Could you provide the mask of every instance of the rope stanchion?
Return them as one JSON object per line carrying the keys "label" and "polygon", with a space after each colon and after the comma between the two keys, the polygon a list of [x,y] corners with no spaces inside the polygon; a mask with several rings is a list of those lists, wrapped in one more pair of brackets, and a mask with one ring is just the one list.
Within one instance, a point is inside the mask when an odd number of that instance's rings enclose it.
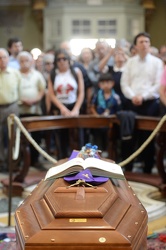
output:
{"label": "rope stanchion", "polygon": [[[19,128],[18,131],[16,135],[15,153],[13,155],[14,160],[18,154],[18,144],[20,143],[18,137],[20,136],[19,133],[20,133],[19,130],[21,130],[21,131],[27,139],[36,149],[39,153],[49,161],[53,163],[54,164],[58,162],[52,157],[45,152],[35,141],[30,135],[28,131],[25,128],[18,117],[13,114],[12,114],[8,117],[10,118],[8,123],[10,128],[10,124],[13,119]],[[161,119],[158,124],[154,130],[144,143],[142,144],[138,150],[137,150],[131,155],[126,159],[118,164],[122,167],[123,167],[131,161],[140,154],[151,141],[159,131],[162,126],[166,120],[166,115],[164,115]],[[10,120],[11,118],[11,122]]]}
{"label": "rope stanchion", "polygon": [[35,148],[39,153],[49,161],[53,163],[54,164],[58,163],[57,162],[57,160],[56,160],[45,152],[36,142],[31,136],[27,130],[25,128],[18,117],[16,115],[12,114],[9,117],[8,121],[9,133],[10,135],[10,127],[11,121],[13,121],[14,120],[17,125],[19,129],[18,130],[15,131],[17,131],[16,136],[16,140],[17,145],[15,145],[15,149],[13,155],[13,159],[19,156],[18,155],[19,148],[18,144],[20,144],[20,142],[18,138],[17,137],[21,137],[20,136],[19,130],[22,130],[21,131],[27,139]]}
{"label": "rope stanchion", "polygon": [[[12,158],[13,160],[17,160],[19,155],[20,143],[20,130],[18,126],[16,129],[16,131],[15,146],[14,146],[12,154]],[[14,123],[14,115],[10,115],[12,116],[9,116],[7,120],[8,128],[8,134],[10,140],[12,135],[11,131],[11,128]]]}
{"label": "rope stanchion", "polygon": [[162,126],[166,120],[166,115],[164,115],[156,127],[151,134],[147,139],[140,147],[141,148],[137,148],[139,149],[137,150],[125,160],[119,163],[118,164],[122,167],[123,167],[131,161],[141,153],[145,148],[152,140],[156,135],[159,131]]}

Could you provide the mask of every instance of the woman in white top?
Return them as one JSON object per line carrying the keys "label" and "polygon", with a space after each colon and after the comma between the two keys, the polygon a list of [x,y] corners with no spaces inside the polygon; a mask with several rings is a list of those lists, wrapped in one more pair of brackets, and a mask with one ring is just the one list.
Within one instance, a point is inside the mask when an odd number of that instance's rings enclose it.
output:
{"label": "woman in white top", "polygon": [[33,64],[33,60],[32,56],[29,52],[25,51],[21,51],[18,57],[18,58],[20,65],[20,71],[22,78],[20,88],[20,104],[19,109],[20,115],[26,116],[29,115],[42,115],[41,104],[40,102],[45,93],[46,83],[46,82],[42,74],[38,71],[34,69]]}
{"label": "woman in white top", "polygon": [[[71,64],[69,55],[64,49],[60,49],[55,53],[55,58],[54,67],[50,75],[48,82],[48,94],[52,104],[53,104],[53,109],[58,112],[55,114],[59,114],[65,116],[79,116],[80,109],[84,99],[84,83],[82,74],[79,68],[73,68]],[[69,135],[68,130],[66,133],[64,129],[59,133],[60,139],[59,137],[60,147],[60,157],[68,157],[68,151],[66,143],[69,139]]]}
{"label": "woman in white top", "polygon": [[[25,51],[21,51],[23,52],[20,52],[18,58],[20,65],[21,80],[20,89],[20,94],[19,109],[20,117],[24,117],[37,116],[42,115],[41,102],[41,100],[45,93],[46,83],[46,82],[42,74],[34,68],[33,60],[32,56],[29,52]],[[37,150],[31,145],[30,144],[31,154],[31,166],[37,167],[37,168],[41,167],[41,166],[38,161],[39,154]],[[37,143],[39,144],[40,142],[41,136],[40,132],[32,132],[32,136]]]}
{"label": "woman in white top", "polygon": [[81,106],[83,102],[84,96],[84,84],[82,74],[79,68],[73,68],[70,63],[70,58],[66,51],[62,49],[61,49],[56,52],[55,58],[55,62],[54,64],[55,66],[48,81],[48,89],[49,95],[51,102],[55,105],[58,110],[59,108],[59,114],[66,116],[78,116],[80,111]]}

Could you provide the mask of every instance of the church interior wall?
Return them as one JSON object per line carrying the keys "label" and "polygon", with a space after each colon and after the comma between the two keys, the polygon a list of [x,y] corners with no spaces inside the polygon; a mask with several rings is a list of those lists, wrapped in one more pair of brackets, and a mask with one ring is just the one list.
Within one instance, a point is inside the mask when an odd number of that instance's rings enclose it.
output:
{"label": "church interior wall", "polygon": [[166,34],[165,30],[166,22],[166,1],[164,0],[156,0],[155,2],[156,8],[150,18],[149,22],[149,30],[148,30],[151,36],[152,45],[157,47],[158,49],[161,45],[166,44]]}
{"label": "church interior wall", "polygon": [[[41,30],[38,24],[34,14],[30,6],[18,7],[9,8],[9,7],[0,6],[0,36],[1,38],[0,47],[6,47],[7,41],[9,37],[17,36],[21,38],[24,44],[24,48],[30,50],[35,47],[42,49],[48,48],[48,47],[53,45],[57,45],[63,40],[67,40],[70,36],[70,24],[69,20],[71,20],[73,13],[71,10],[62,10],[57,13],[53,9],[53,5],[51,10],[55,13],[50,18],[44,21],[43,30]],[[117,39],[122,38],[127,34],[126,40],[127,39],[131,42],[136,32],[138,32],[145,27],[145,14],[142,10],[142,14],[140,16],[140,10],[135,9],[135,10],[131,8],[130,12],[128,8],[123,14],[119,9],[119,14],[118,14],[114,5],[114,11],[110,11],[112,17],[118,16],[118,21],[117,25],[118,29]],[[156,7],[154,11],[150,16],[148,26],[148,32],[150,33],[153,46],[159,47],[163,44],[166,44],[166,34],[165,30],[166,16],[166,1],[162,0],[158,1],[154,0]],[[75,7],[78,12],[77,16],[79,17],[81,12],[85,15],[83,16],[88,15],[93,21],[92,29],[94,29],[94,20],[97,20],[97,16],[102,16],[100,12],[99,10],[95,15],[95,8],[88,8],[84,13],[82,8],[80,13],[78,10],[78,5]],[[49,27],[53,24],[59,26],[58,32],[54,30],[53,26],[51,32]],[[109,12],[106,12],[103,16],[108,16]],[[44,16],[46,12],[46,7],[43,11]],[[120,10],[123,10],[122,5]],[[133,26],[135,30],[133,32]]]}
{"label": "church interior wall", "polygon": [[28,50],[30,50],[35,47],[37,47],[41,49],[43,49],[43,38],[42,33],[39,28],[35,20],[34,16],[30,7],[16,7],[12,8],[6,7],[0,7],[0,11],[1,15],[0,20],[0,36],[1,38],[0,43],[0,47],[5,47],[6,49],[8,39],[12,37],[19,37],[23,42],[24,48]]}

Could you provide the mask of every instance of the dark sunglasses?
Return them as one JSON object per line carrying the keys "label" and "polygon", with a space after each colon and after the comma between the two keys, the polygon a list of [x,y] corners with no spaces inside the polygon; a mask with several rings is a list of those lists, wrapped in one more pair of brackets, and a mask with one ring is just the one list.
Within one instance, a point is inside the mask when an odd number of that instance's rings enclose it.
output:
{"label": "dark sunglasses", "polygon": [[65,57],[60,57],[62,58],[57,58],[57,62],[69,60]]}

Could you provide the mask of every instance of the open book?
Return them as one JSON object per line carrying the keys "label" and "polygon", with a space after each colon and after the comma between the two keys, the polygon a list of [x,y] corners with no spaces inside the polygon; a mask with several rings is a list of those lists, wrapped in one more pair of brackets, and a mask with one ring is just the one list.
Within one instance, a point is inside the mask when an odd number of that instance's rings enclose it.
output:
{"label": "open book", "polygon": [[58,178],[77,173],[83,170],[88,168],[94,176],[101,176],[111,178],[125,179],[123,172],[120,166],[114,163],[113,163],[99,159],[90,157],[85,159],[78,157],[76,157],[60,165],[50,168],[47,173],[45,177],[45,181],[46,180],[54,178]]}

